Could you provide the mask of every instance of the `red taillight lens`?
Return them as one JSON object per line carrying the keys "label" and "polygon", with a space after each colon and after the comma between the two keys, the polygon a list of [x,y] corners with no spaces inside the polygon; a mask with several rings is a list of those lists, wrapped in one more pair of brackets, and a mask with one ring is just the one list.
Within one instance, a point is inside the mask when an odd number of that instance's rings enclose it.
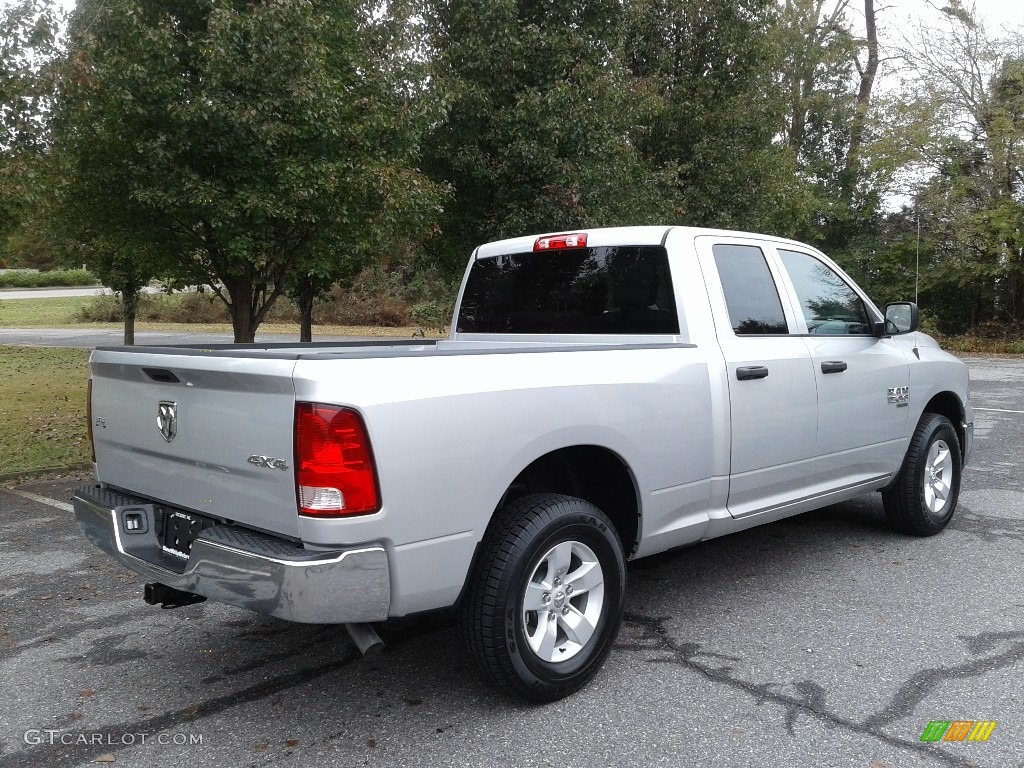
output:
{"label": "red taillight lens", "polygon": [[584,248],[587,244],[587,236],[584,232],[574,234],[563,234],[538,238],[535,242],[533,251],[540,251],[573,248]]}
{"label": "red taillight lens", "polygon": [[93,380],[89,378],[87,386],[87,433],[90,446],[91,456],[91,460],[94,464],[96,462],[93,426],[92,405],[92,392]]}
{"label": "red taillight lens", "polygon": [[357,412],[340,407],[309,403],[298,403],[295,412],[295,443],[296,489],[300,514],[309,516],[332,517],[372,513],[378,511],[380,506],[376,475],[370,446],[364,423]]}

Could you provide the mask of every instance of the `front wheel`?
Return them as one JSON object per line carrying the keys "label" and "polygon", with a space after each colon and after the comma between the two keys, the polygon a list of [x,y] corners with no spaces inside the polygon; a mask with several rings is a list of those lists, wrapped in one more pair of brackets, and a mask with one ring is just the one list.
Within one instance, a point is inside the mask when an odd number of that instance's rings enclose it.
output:
{"label": "front wheel", "polygon": [[899,531],[920,536],[929,536],[941,532],[952,518],[957,504],[962,466],[959,438],[951,422],[943,416],[925,412],[915,431],[901,469],[893,483],[883,491],[883,506],[890,521]]}
{"label": "front wheel", "polygon": [[484,677],[502,689],[534,701],[552,701],[568,695],[585,685],[598,671],[609,652],[622,620],[626,582],[625,560],[621,543],[611,521],[594,505],[574,497],[551,494],[534,494],[511,502],[490,527],[462,606],[462,627],[468,646]]}

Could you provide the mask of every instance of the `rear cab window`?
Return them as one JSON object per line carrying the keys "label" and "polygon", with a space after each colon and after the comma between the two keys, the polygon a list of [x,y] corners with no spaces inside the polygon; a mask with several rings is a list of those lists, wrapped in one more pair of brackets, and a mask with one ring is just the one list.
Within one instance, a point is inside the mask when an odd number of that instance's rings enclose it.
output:
{"label": "rear cab window", "polygon": [[623,245],[508,254],[477,259],[472,265],[462,298],[456,330],[461,333],[511,334],[679,334],[679,324],[666,248],[659,246],[635,246]]}
{"label": "rear cab window", "polygon": [[737,335],[770,335],[787,334],[789,330],[778,291],[762,249],[753,245],[717,243],[712,246],[712,251],[722,287],[733,332]]}

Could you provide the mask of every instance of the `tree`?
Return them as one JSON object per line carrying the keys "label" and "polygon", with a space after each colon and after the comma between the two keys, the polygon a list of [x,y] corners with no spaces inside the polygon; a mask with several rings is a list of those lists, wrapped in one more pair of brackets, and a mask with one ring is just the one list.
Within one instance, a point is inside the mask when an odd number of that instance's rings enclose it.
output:
{"label": "tree", "polygon": [[425,241],[434,231],[448,191],[446,184],[432,184],[415,169],[420,153],[420,142],[436,112],[427,84],[428,74],[423,52],[425,30],[416,0],[391,0],[373,5],[371,16],[364,16],[359,26],[368,65],[363,68],[363,77],[374,81],[371,88],[390,102],[390,111],[382,112],[374,130],[379,144],[391,159],[391,166],[382,166],[379,171],[386,175],[377,186],[380,198],[372,210],[366,211],[361,232],[329,232],[313,247],[321,249],[308,263],[288,276],[284,290],[300,310],[300,342],[312,341],[313,305],[337,283],[350,281],[367,265],[388,261],[391,254],[401,252],[407,243]]}
{"label": "tree", "polygon": [[402,99],[376,67],[369,43],[378,5],[347,0],[313,3],[297,0],[232,1],[214,4],[200,0],[128,0],[115,6],[88,0],[79,3],[72,18],[69,54],[63,75],[57,140],[71,167],[60,199],[92,208],[94,226],[78,230],[87,242],[103,234],[164,268],[201,278],[229,308],[236,342],[249,342],[293,274],[330,272],[330,263],[348,258],[341,249],[362,245],[371,235],[374,217],[394,199],[420,195],[419,177],[405,168],[391,141],[402,118]]}
{"label": "tree", "polygon": [[904,49],[903,56],[912,77],[903,95],[903,121],[898,133],[913,140],[918,182],[916,194],[928,258],[922,271],[922,286],[944,321],[944,330],[960,330],[995,319],[1007,327],[1020,327],[1024,320],[1024,127],[1024,52],[1018,42],[992,38],[970,10],[956,1],[945,9],[945,23],[919,30],[919,40]]}
{"label": "tree", "polygon": [[444,211],[434,251],[452,273],[462,269],[473,245],[496,237],[609,224],[641,223],[658,218],[657,180],[646,169],[629,139],[630,126],[637,120],[636,100],[620,58],[622,5],[614,0],[436,0],[430,4],[428,20],[431,35],[432,85],[445,110],[425,141],[424,169],[436,182],[451,184],[455,197]]}
{"label": "tree", "polygon": [[803,238],[825,244],[832,239],[827,235],[837,219],[847,218],[851,202],[844,193],[844,182],[849,179],[851,138],[851,129],[857,109],[853,77],[859,46],[846,17],[850,1],[842,0],[827,7],[824,0],[785,0],[776,33],[781,60],[778,70],[782,92],[787,102],[783,120],[783,137],[795,160],[797,172],[813,195],[813,216],[799,233]]}
{"label": "tree", "polygon": [[794,154],[778,139],[788,104],[776,74],[780,63],[777,30],[779,9],[773,0],[635,0],[630,6],[624,55],[637,87],[655,104],[649,119],[637,125],[631,134],[642,156],[654,168],[672,178],[673,219],[699,225],[754,229],[791,235],[807,217],[808,193],[797,175]]}
{"label": "tree", "polygon": [[60,25],[62,17],[58,4],[52,0],[19,0],[4,6],[0,13],[0,249],[4,248],[13,231],[23,222],[27,209],[37,200],[41,187],[40,159],[45,153],[48,140],[47,114],[52,106],[54,84],[51,67],[60,50]]}

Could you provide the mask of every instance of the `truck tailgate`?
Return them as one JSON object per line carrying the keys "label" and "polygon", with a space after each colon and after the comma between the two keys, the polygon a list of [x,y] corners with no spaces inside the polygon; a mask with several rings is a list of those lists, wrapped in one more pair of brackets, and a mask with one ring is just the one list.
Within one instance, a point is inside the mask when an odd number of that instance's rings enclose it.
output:
{"label": "truck tailgate", "polygon": [[204,355],[198,350],[183,354],[128,352],[100,348],[91,359],[92,387],[92,422],[99,481],[140,496],[278,534],[298,537],[298,525],[293,466],[294,392],[292,378],[295,358]]}

